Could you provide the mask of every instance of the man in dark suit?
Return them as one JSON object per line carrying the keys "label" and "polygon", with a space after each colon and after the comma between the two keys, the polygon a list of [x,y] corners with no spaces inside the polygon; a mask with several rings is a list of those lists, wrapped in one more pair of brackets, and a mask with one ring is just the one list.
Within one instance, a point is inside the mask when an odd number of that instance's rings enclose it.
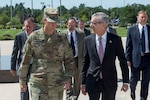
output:
{"label": "man in dark suit", "polygon": [[[74,57],[75,67],[75,73],[72,80],[74,81],[72,81],[73,85],[72,83],[73,89],[73,95],[74,97],[73,96],[74,99],[72,100],[77,100],[79,96],[80,92],[81,80],[81,73],[80,75],[82,67],[83,55],[83,51],[84,37],[84,33],[80,31],[77,29],[76,28],[76,20],[73,18],[69,18],[67,22],[67,30],[63,31],[63,34],[66,34],[67,38],[68,36],[68,41],[70,45],[72,48]],[[69,99],[73,97],[71,97],[68,97],[67,95],[67,100],[71,100]],[[72,36],[72,40],[71,38]],[[73,44],[72,42],[73,40]]]}
{"label": "man in dark suit", "polygon": [[[15,37],[13,49],[11,57],[11,68],[10,73],[14,76],[19,75],[19,70],[20,64],[22,60],[22,50],[26,40],[27,40],[28,36],[33,32],[34,28],[34,23],[32,19],[30,18],[29,18],[25,20],[24,23],[24,31],[21,32],[16,35]],[[21,99],[19,100],[29,100],[29,91],[25,91],[27,92],[21,92]]]}
{"label": "man in dark suit", "polygon": [[85,28],[85,24],[83,20],[79,20],[78,22],[78,26],[79,30],[83,32],[84,34],[85,32],[85,36],[87,36],[91,34],[90,30],[89,30]]}
{"label": "man in dark suit", "polygon": [[146,24],[147,22],[147,15],[145,11],[142,10],[138,12],[138,14],[137,18],[138,24],[133,26],[128,29],[128,33],[126,43],[126,57],[128,65],[131,69],[131,77],[130,82],[131,96],[132,100],[135,100],[135,94],[136,86],[139,79],[140,81],[140,73],[142,70],[142,79],[141,83],[140,100],[147,100],[149,84],[150,76],[150,26]]}
{"label": "man in dark suit", "polygon": [[102,12],[98,12],[94,14],[93,14],[91,18],[91,23],[90,25],[93,30],[94,34],[88,35],[90,36],[85,37],[84,47],[83,60],[82,80],[82,87],[81,85],[82,92],[85,96],[87,91],[90,99],[91,100],[99,100],[100,96],[101,93],[102,95],[102,100],[115,100],[115,98],[117,87],[117,72],[115,62],[117,56],[120,62],[121,72],[122,70],[123,85],[121,89],[122,91],[126,92],[128,89],[129,76],[129,72],[127,64],[124,53],[124,50],[122,44],[121,37],[118,36],[107,32],[107,26],[109,22],[109,20],[108,15]]}

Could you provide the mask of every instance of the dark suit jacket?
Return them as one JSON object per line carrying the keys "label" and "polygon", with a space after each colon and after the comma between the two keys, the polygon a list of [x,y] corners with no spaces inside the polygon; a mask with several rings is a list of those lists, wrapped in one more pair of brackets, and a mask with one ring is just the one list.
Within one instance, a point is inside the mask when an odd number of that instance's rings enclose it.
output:
{"label": "dark suit jacket", "polygon": [[11,70],[18,70],[19,67],[22,59],[22,50],[24,45],[27,38],[26,33],[23,31],[21,32],[15,36],[13,49],[11,57]]}
{"label": "dark suit jacket", "polygon": [[[120,62],[120,66],[122,71],[123,82],[126,83],[130,82],[129,81],[129,72],[126,61],[124,53],[124,50],[122,44],[121,38],[119,36],[109,33],[107,33],[107,38],[105,52],[104,57],[102,63],[100,63],[100,62],[97,51],[96,46],[96,34],[92,34],[86,37],[85,38],[84,48],[83,61],[82,79],[82,84],[84,84],[86,83],[86,79],[87,77],[92,75],[95,79],[99,78],[100,73],[100,69],[102,72],[103,80],[106,91],[110,91],[111,93],[111,89],[113,91],[117,89],[117,72],[115,63],[116,57],[117,55]],[[98,78],[95,78],[96,77]]]}
{"label": "dark suit jacket", "polygon": [[[135,68],[139,67],[141,60],[141,49],[140,51],[141,45],[140,34],[139,30],[138,25],[137,25],[130,27],[128,30],[128,32],[126,44],[126,59],[132,63]],[[150,27],[148,24],[147,26],[148,36],[149,46],[150,48]]]}
{"label": "dark suit jacket", "polygon": [[85,28],[84,29],[85,36],[87,36],[91,34],[90,30],[89,30]]}

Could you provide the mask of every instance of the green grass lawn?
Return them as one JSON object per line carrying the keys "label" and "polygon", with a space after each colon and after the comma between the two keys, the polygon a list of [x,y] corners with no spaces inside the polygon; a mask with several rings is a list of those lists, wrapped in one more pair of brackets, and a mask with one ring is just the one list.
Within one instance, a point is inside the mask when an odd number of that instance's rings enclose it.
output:
{"label": "green grass lawn", "polygon": [[117,32],[118,35],[122,37],[126,37],[127,35],[127,28],[125,27],[118,27],[120,28],[116,28]]}
{"label": "green grass lawn", "polygon": [[[12,40],[13,38],[14,40],[14,36],[18,33],[21,32],[21,29],[0,29],[0,40],[5,40],[8,38],[4,36],[6,35],[10,35]],[[127,28],[123,27],[116,27],[117,33],[118,35],[122,37],[126,37],[127,32]]]}
{"label": "green grass lawn", "polygon": [[[21,32],[21,29],[0,29],[0,40],[7,40],[14,39],[14,37],[17,33]],[[8,37],[9,34],[10,37]]]}
{"label": "green grass lawn", "polygon": [[21,29],[0,29],[0,35],[9,34],[13,36],[16,36],[14,35],[18,33],[21,32]]}

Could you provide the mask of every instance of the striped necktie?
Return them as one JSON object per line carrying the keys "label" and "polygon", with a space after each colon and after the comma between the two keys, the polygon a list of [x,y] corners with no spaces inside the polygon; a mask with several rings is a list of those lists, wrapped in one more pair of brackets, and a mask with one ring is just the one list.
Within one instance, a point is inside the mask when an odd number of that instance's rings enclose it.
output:
{"label": "striped necktie", "polygon": [[104,55],[102,42],[102,37],[100,37],[99,40],[99,54],[100,62],[102,63]]}

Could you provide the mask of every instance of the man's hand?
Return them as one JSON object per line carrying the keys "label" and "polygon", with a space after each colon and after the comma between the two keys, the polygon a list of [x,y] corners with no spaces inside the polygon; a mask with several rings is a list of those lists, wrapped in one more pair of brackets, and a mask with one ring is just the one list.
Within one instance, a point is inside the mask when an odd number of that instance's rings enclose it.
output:
{"label": "man's hand", "polygon": [[128,67],[131,67],[131,63],[132,62],[128,61],[127,62]]}
{"label": "man's hand", "polygon": [[10,70],[10,73],[14,76],[16,76],[16,70]]}
{"label": "man's hand", "polygon": [[22,92],[26,92],[27,88],[27,86],[20,85],[21,91]]}
{"label": "man's hand", "polygon": [[64,82],[64,88],[63,86],[64,90],[66,90],[70,88],[70,83],[71,82],[68,81]]}
{"label": "man's hand", "polygon": [[128,84],[123,84],[122,89],[121,87],[121,91],[122,91],[126,92],[128,89]]}
{"label": "man's hand", "polygon": [[85,95],[86,95],[87,91],[86,93],[86,87],[87,86],[83,85],[81,87],[82,94]]}

